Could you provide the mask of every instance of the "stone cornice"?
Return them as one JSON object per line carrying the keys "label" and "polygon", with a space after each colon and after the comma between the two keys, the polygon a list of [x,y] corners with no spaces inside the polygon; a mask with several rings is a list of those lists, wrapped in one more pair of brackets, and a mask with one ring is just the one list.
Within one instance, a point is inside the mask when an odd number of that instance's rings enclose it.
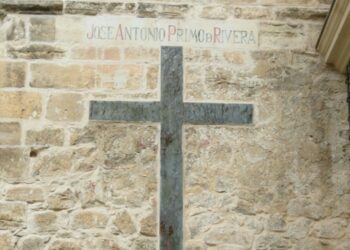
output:
{"label": "stone cornice", "polygon": [[325,59],[326,63],[333,65],[339,72],[345,73],[346,66],[349,61],[350,57],[350,0],[335,0],[331,9],[324,27],[317,44],[317,49]]}

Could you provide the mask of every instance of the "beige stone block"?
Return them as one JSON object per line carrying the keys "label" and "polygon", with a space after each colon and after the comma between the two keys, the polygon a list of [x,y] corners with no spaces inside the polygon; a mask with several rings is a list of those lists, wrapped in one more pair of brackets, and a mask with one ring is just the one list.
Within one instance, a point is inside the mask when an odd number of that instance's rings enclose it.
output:
{"label": "beige stone block", "polygon": [[47,129],[39,130],[31,130],[27,131],[26,140],[26,144],[29,145],[49,145],[62,146],[64,142],[64,130],[62,129],[55,129],[45,128]]}
{"label": "beige stone block", "polygon": [[54,41],[55,39],[56,28],[55,27],[55,18],[53,17],[39,17],[35,16],[30,18],[30,40],[33,41],[46,41],[44,42]]}
{"label": "beige stone block", "polygon": [[72,48],[71,55],[72,59],[89,60],[93,60],[98,58],[98,50],[96,47],[90,46],[76,46]]}
{"label": "beige stone block", "polygon": [[3,0],[0,6],[4,9],[9,12],[17,12],[23,14],[58,14],[62,13],[63,5],[63,0],[43,0],[39,1],[35,0],[18,0],[14,1],[10,0]]}
{"label": "beige stone block", "polygon": [[1,232],[0,235],[0,249],[3,250],[13,250],[14,248],[14,240],[12,236],[9,232]]}
{"label": "beige stone block", "polygon": [[116,47],[107,47],[103,49],[103,59],[106,60],[120,60],[120,48]]}
{"label": "beige stone block", "polygon": [[286,18],[296,19],[322,21],[325,19],[329,10],[328,8],[300,8],[296,6],[297,7],[283,8],[276,10],[276,13],[277,19],[288,19]]}
{"label": "beige stone block", "polygon": [[33,215],[33,220],[34,224],[38,231],[43,232],[54,231],[58,230],[58,225],[57,218],[58,218],[55,212],[51,211],[44,211],[42,212],[38,212],[34,214]]}
{"label": "beige stone block", "polygon": [[84,103],[82,95],[78,94],[57,94],[51,96],[48,103],[47,113],[46,118],[49,120],[54,121],[77,122],[81,121],[83,117],[85,111],[84,107]]}
{"label": "beige stone block", "polygon": [[243,7],[234,7],[233,10],[233,15],[235,18],[242,19],[250,19],[248,20],[257,19],[272,19],[273,17],[273,15],[270,7],[265,8],[260,6],[258,7],[253,7],[245,6]]}
{"label": "beige stone block", "polygon": [[266,235],[261,235],[257,237],[254,244],[256,249],[274,249],[278,248],[283,249],[288,249],[289,247],[289,241],[285,239],[279,235],[269,234],[264,234]]}
{"label": "beige stone block", "polygon": [[237,65],[241,65],[245,63],[246,57],[245,59],[246,55],[242,52],[236,51],[225,51],[224,53],[224,57],[227,62]]}
{"label": "beige stone block", "polygon": [[156,238],[138,238],[133,242],[133,246],[132,250],[155,250],[157,249],[158,241]]}
{"label": "beige stone block", "polygon": [[261,0],[261,4],[272,5],[279,5],[283,4],[290,5],[295,5],[297,6],[302,5],[306,5],[313,4],[314,2],[314,0]]}
{"label": "beige stone block", "polygon": [[25,24],[24,20],[21,16],[17,15],[18,16],[12,15],[8,15],[1,20],[0,25],[0,42],[9,41],[22,41],[25,39],[26,35]]}
{"label": "beige stone block", "polygon": [[73,64],[63,65],[59,64],[39,63],[31,64],[32,80],[30,84],[32,87],[45,88],[59,88],[78,89],[82,89],[91,88],[95,87],[95,67],[90,65],[83,65]]}
{"label": "beige stone block", "polygon": [[153,90],[157,88],[159,84],[159,74],[160,76],[159,69],[159,65],[151,65],[147,66],[147,88]]}
{"label": "beige stone block", "polygon": [[18,242],[19,250],[44,250],[45,248],[45,238],[40,237],[35,235],[29,235],[22,237]]}
{"label": "beige stone block", "polygon": [[42,44],[29,44],[31,45],[17,46],[8,46],[7,53],[9,57],[17,59],[18,58],[34,60],[37,59],[47,59],[45,60],[54,59],[60,59],[64,57],[65,55],[65,49],[64,49],[59,46],[50,45]]}
{"label": "beige stone block", "polygon": [[20,144],[21,132],[21,127],[19,123],[0,123],[0,145],[16,145]]}
{"label": "beige stone block", "polygon": [[48,198],[47,202],[48,204],[48,208],[52,210],[62,210],[71,208],[75,206],[76,202],[76,198],[72,190],[70,189],[65,189],[67,190],[56,192],[58,193],[51,194]]}
{"label": "beige stone block", "polygon": [[91,210],[83,210],[75,212],[72,216],[72,218],[71,222],[72,228],[76,229],[80,228],[81,229],[104,228],[106,225],[108,221],[108,215],[103,212]]}
{"label": "beige stone block", "polygon": [[65,13],[70,14],[92,15],[105,14],[131,14],[135,12],[136,8],[136,4],[134,3],[128,3],[108,1],[85,1],[67,0],[66,2],[65,9]]}
{"label": "beige stone block", "polygon": [[7,87],[24,87],[26,75],[26,63],[20,62],[12,62],[0,61],[0,88]]}
{"label": "beige stone block", "polygon": [[159,49],[151,48],[126,48],[124,54],[125,52],[125,60],[128,61],[148,61],[146,62],[152,61],[159,62],[160,58],[160,53]]}
{"label": "beige stone block", "polygon": [[142,86],[144,73],[144,69],[143,65],[131,64],[124,65],[99,65],[97,68],[97,76],[98,82],[100,82],[104,88],[117,89],[121,89],[134,90],[138,89]]}
{"label": "beige stone block", "polygon": [[44,201],[44,194],[43,189],[39,187],[25,186],[20,185],[18,186],[14,186],[7,189],[6,194],[6,199],[12,201],[25,201],[31,203]]}
{"label": "beige stone block", "polygon": [[116,240],[108,238],[95,238],[91,239],[88,239],[85,243],[84,249],[89,250],[95,250],[99,249],[108,250],[120,250],[123,248],[120,248],[116,241]]}
{"label": "beige stone block", "polygon": [[230,16],[231,8],[230,6],[226,6],[218,5],[216,6],[207,6],[202,8],[200,15],[201,18],[209,19],[213,19],[224,20],[228,18]]}
{"label": "beige stone block", "polygon": [[248,231],[233,229],[232,226],[228,225],[226,226],[222,226],[218,228],[213,228],[209,231],[204,240],[206,244],[211,246],[227,244],[233,244],[244,247],[248,248],[252,245],[254,238],[254,236],[252,232]]}
{"label": "beige stone block", "polygon": [[24,222],[26,214],[26,207],[24,203],[16,202],[0,202],[0,229],[6,229],[19,226]]}
{"label": "beige stone block", "polygon": [[56,33],[55,38],[56,42],[75,43],[79,43],[83,41],[87,35],[83,32],[87,32],[81,27],[85,27],[84,24],[84,20],[82,17],[76,16],[58,16],[60,17],[56,17],[55,28]]}
{"label": "beige stone block", "polygon": [[20,180],[25,177],[28,171],[28,165],[27,167],[28,159],[25,150],[18,148],[1,148],[0,151],[0,160],[1,158],[0,167],[0,177],[5,178],[8,180]]}
{"label": "beige stone block", "polygon": [[58,239],[60,240],[55,240],[49,245],[48,250],[83,250],[83,249],[80,244],[79,241],[72,239]]}
{"label": "beige stone block", "polygon": [[[216,62],[216,59],[211,50],[207,49],[202,49],[186,48],[184,51],[184,59],[186,62],[190,62],[207,63]],[[187,65],[187,67],[191,67],[193,65]]]}
{"label": "beige stone block", "polygon": [[132,234],[136,232],[136,228],[134,223],[133,220],[130,215],[127,211],[124,211],[117,214],[115,219],[113,222],[114,224],[122,234]]}
{"label": "beige stone block", "polygon": [[40,94],[38,93],[20,91],[16,92],[8,92],[0,91],[0,117],[11,118],[36,118],[36,119],[40,118],[42,107],[42,99]]}
{"label": "beige stone block", "polygon": [[329,218],[331,219],[326,219],[316,223],[311,233],[314,236],[318,238],[329,239],[338,239],[342,238],[345,234],[345,229],[348,224],[346,220],[341,218]]}
{"label": "beige stone block", "polygon": [[35,159],[33,159],[33,176],[46,177],[60,176],[67,175],[71,171],[74,160],[73,159],[73,150],[67,151],[59,151],[57,152],[53,150],[49,150],[48,152],[40,152]]}
{"label": "beige stone block", "polygon": [[153,213],[144,218],[140,221],[140,225],[141,227],[140,232],[142,235],[149,236],[157,236],[157,230],[158,226],[157,225],[157,217],[155,213]]}

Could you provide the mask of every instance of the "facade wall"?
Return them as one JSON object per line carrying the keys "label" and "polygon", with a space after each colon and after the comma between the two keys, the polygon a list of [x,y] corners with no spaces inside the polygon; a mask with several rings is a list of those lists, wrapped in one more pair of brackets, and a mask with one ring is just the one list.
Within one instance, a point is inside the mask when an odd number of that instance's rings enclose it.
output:
{"label": "facade wall", "polygon": [[280,249],[307,250],[331,249],[340,250],[350,249],[350,150],[345,78],[323,63],[314,48],[330,4],[329,0],[278,0],[108,1],[47,1],[1,0],[0,5],[0,249],[40,250],[45,249],[157,249],[158,242],[159,184],[159,124],[134,124],[89,121],[89,101],[96,100],[158,100],[160,84],[160,44],[149,47],[113,43],[102,45],[81,43],[83,33],[81,23],[92,15],[104,15],[157,18],[162,22],[172,19],[193,20],[253,20],[259,24],[259,43],[257,49],[204,48],[184,47],[185,101],[254,103],[254,124],[247,126],[184,126],[184,235],[185,249],[192,250]]}

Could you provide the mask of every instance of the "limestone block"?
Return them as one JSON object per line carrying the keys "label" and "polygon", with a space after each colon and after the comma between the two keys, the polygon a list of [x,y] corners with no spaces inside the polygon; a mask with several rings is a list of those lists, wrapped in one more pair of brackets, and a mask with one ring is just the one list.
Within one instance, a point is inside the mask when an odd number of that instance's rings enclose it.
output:
{"label": "limestone block", "polygon": [[136,90],[141,88],[143,80],[144,74],[144,69],[143,65],[135,64],[127,64],[123,65],[97,65],[97,81],[101,83],[103,88],[112,89],[119,89]]}
{"label": "limestone block", "polygon": [[107,214],[104,212],[97,211],[93,210],[89,209],[91,210],[82,210],[74,212],[72,216],[71,224],[73,229],[77,229],[79,228],[84,229],[99,228],[103,228],[107,225],[108,218]]}
{"label": "limestone block", "polygon": [[59,88],[78,89],[82,89],[91,88],[95,87],[95,66],[74,64],[68,65],[55,64],[43,63],[36,63],[31,65],[32,78],[32,82],[29,84],[33,87],[44,88]]}
{"label": "limestone block", "polygon": [[319,205],[311,202],[310,200],[299,198],[295,199],[293,199],[289,201],[288,206],[288,215],[294,217],[303,216],[309,218],[318,220],[319,219],[324,218],[327,214],[328,213],[326,208]]}
{"label": "limestone block", "polygon": [[271,19],[273,14],[271,8],[267,8],[259,6],[260,7],[255,7],[246,6],[242,7],[234,7],[233,10],[233,14],[235,18],[242,19],[250,19],[248,20],[257,19]]}
{"label": "limestone block", "polygon": [[58,229],[58,217],[55,212],[51,211],[43,211],[41,212],[37,212],[32,215],[33,217],[33,223],[35,227],[35,229],[39,231],[40,232],[44,232],[57,231]]}
{"label": "limestone block", "polygon": [[39,236],[33,235],[28,235],[23,237],[19,240],[18,245],[20,250],[44,250],[45,248],[45,238]]}
{"label": "limestone block", "polygon": [[1,232],[0,235],[0,249],[3,250],[10,250],[14,249],[13,242],[14,241],[12,235],[8,232]]}
{"label": "limestone block", "polygon": [[0,88],[9,87],[24,87],[26,75],[26,63],[20,62],[11,62],[1,61],[0,64],[0,73],[1,71],[0,78]]}
{"label": "limestone block", "polygon": [[85,36],[84,29],[81,28],[84,27],[85,23],[83,18],[79,16],[73,16],[65,15],[67,16],[62,16],[56,17],[55,26],[55,40],[58,42],[62,42],[72,44],[81,42]]}
{"label": "limestone block", "polygon": [[124,212],[119,212],[116,216],[113,222],[114,224],[122,234],[132,234],[136,232],[136,228],[134,223],[133,220],[130,215],[127,211],[122,211]]}
{"label": "limestone block", "polygon": [[303,218],[299,218],[294,221],[289,223],[288,224],[287,234],[288,238],[295,239],[299,240],[308,236],[312,222],[310,219]]}
{"label": "limestone block", "polygon": [[55,241],[54,239],[47,249],[50,250],[60,250],[64,249],[75,250],[83,250],[79,241],[72,239],[56,239]]}
{"label": "limestone block", "polygon": [[51,96],[48,105],[47,114],[46,118],[49,120],[54,121],[77,122],[81,121],[83,117],[85,110],[82,95],[78,94],[57,94]]}
{"label": "limestone block", "polygon": [[129,47],[131,48],[126,48],[124,52],[125,60],[128,61],[141,61],[150,63],[148,62],[152,61],[159,62],[160,58],[160,53],[159,49],[151,48],[146,48],[138,47],[140,48],[135,48]]}
{"label": "limestone block", "polygon": [[254,249],[260,250],[269,249],[288,249],[289,245],[289,241],[283,238],[282,236],[273,234],[267,234],[265,235],[261,235],[257,237],[254,243]]}
{"label": "limestone block", "polygon": [[69,189],[61,190],[59,190],[56,192],[50,195],[49,196],[47,201],[48,205],[48,208],[54,210],[60,210],[69,209],[74,207],[76,203],[76,197],[71,189],[67,188]]}
{"label": "limestone block", "polygon": [[156,250],[157,248],[158,241],[157,239],[145,238],[138,238],[134,241],[132,250]]}
{"label": "limestone block", "polygon": [[155,213],[153,213],[144,218],[140,221],[141,227],[140,232],[142,235],[149,236],[156,236],[158,227],[157,226],[157,217]]}
{"label": "limestone block", "polygon": [[9,56],[9,57],[17,59],[17,58],[30,59],[32,60],[37,59],[58,59],[63,58],[65,54],[65,50],[58,46],[49,45],[37,44],[29,44],[31,45],[19,46],[15,47],[11,46],[8,46],[7,52]]}
{"label": "limestone block", "polygon": [[7,229],[13,227],[17,227],[23,224],[25,220],[26,214],[26,207],[24,203],[18,202],[0,202],[0,229]]}
{"label": "limestone block", "polygon": [[30,33],[30,40],[33,41],[41,41],[45,42],[54,41],[55,39],[55,18],[53,17],[39,17],[35,16],[30,18],[30,27],[29,25]]}
{"label": "limestone block", "polygon": [[326,219],[315,224],[313,229],[312,232],[313,235],[319,238],[328,239],[334,239],[341,238],[345,233],[345,227],[347,226],[347,222],[345,219],[335,218],[333,219]]}
{"label": "limestone block", "polygon": [[0,177],[5,178],[8,180],[20,180],[24,178],[27,174],[28,170],[27,162],[28,163],[27,151],[23,149],[19,148],[1,148],[0,151],[0,157],[1,161],[0,166]]}
{"label": "limestone block", "polygon": [[164,17],[169,18],[184,18],[189,10],[190,6],[186,4],[177,5],[165,4],[143,3],[139,3],[138,5],[137,12],[137,17],[148,18]]}
{"label": "limestone block", "polygon": [[29,203],[40,202],[44,201],[44,194],[43,189],[39,187],[17,185],[7,189],[6,194],[6,199],[12,201],[25,201]]}
{"label": "limestone block", "polygon": [[99,2],[70,0],[69,0],[67,1],[66,2],[64,12],[67,14],[73,14],[92,15],[105,14],[103,13],[110,14],[132,14],[136,11],[136,7],[135,3],[112,2],[104,1]]}
{"label": "limestone block", "polygon": [[227,244],[232,244],[242,246],[248,248],[252,245],[254,238],[254,234],[248,231],[232,228],[232,226],[228,225],[224,226],[216,227],[211,228],[207,235],[206,235],[204,240],[207,245],[212,246]]}
{"label": "limestone block", "polygon": [[42,99],[40,94],[38,93],[20,91],[16,92],[10,92],[0,91],[0,117],[11,118],[30,118],[39,119],[42,109]]}
{"label": "limestone block", "polygon": [[[3,19],[4,20],[0,19],[0,42],[9,41],[20,41],[24,40],[25,36],[26,36],[25,25],[24,21],[18,16],[7,16]],[[0,5],[1,7],[1,2]]]}
{"label": "limestone block", "polygon": [[17,12],[23,14],[58,14],[62,13],[63,5],[63,0],[43,0],[39,1],[35,0],[2,0],[0,4],[0,7],[9,12]]}
{"label": "limestone block", "polygon": [[238,51],[225,51],[224,53],[224,57],[227,62],[237,65],[243,65],[245,63],[246,59],[245,53]]}
{"label": "limestone block", "polygon": [[297,19],[308,20],[318,20],[323,21],[326,17],[328,13],[329,9],[327,8],[305,8],[291,7],[289,8],[283,8],[276,10],[276,13],[277,19],[293,18]]}
{"label": "limestone block", "polygon": [[207,6],[202,8],[200,15],[201,18],[209,19],[213,19],[224,20],[228,18],[230,16],[231,8],[228,6],[216,5],[218,6]]}
{"label": "limestone block", "polygon": [[21,132],[21,128],[19,123],[0,123],[0,145],[16,145],[20,144]]}
{"label": "limestone block", "polygon": [[159,84],[159,65],[149,65],[147,68],[147,87],[152,90],[156,89]]}
{"label": "limestone block", "polygon": [[328,244],[323,244],[323,242],[319,240],[311,238],[309,238],[302,240],[298,241],[294,249],[299,250],[324,250],[329,249],[328,246],[329,248]]}
{"label": "limestone block", "polygon": [[[89,250],[95,250],[99,249],[108,250],[120,250],[123,248],[120,248],[116,241],[117,240],[106,238],[96,238],[92,239],[88,239],[85,244],[84,249]],[[113,237],[112,235],[111,237]]]}
{"label": "limestone block", "polygon": [[27,131],[26,140],[26,144],[29,145],[49,145],[62,146],[64,142],[64,131],[61,129],[54,129],[46,128],[42,130],[31,130]]}
{"label": "limestone block", "polygon": [[103,58],[101,59],[108,60],[120,60],[120,56],[121,52],[120,53],[120,48],[116,47],[107,47],[103,49]]}
{"label": "limestone block", "polygon": [[278,232],[282,232],[286,231],[286,223],[284,219],[280,217],[276,216],[271,216],[267,221],[267,228],[269,231]]}

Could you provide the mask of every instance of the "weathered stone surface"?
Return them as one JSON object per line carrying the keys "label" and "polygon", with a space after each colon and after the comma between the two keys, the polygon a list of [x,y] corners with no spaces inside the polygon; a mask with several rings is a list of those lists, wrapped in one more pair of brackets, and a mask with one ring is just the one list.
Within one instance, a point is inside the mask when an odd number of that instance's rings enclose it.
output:
{"label": "weathered stone surface", "polygon": [[142,235],[149,236],[156,236],[157,234],[157,221],[156,214],[151,214],[141,220],[140,222],[141,226],[140,232]]}
{"label": "weathered stone surface", "polygon": [[21,132],[21,128],[19,123],[0,123],[0,145],[16,145],[20,144]]}
{"label": "weathered stone surface", "polygon": [[313,235],[319,238],[330,239],[340,238],[345,234],[344,230],[348,222],[344,219],[336,218],[334,219],[327,219],[316,223],[312,231]]}
{"label": "weathered stone surface", "polygon": [[242,19],[267,19],[271,18],[272,12],[271,8],[265,8],[260,6],[258,7],[253,7],[246,6],[242,7],[235,7],[233,10],[233,14],[235,18]]}
{"label": "weathered stone surface", "polygon": [[315,219],[317,220],[323,218],[327,215],[327,212],[324,207],[311,203],[309,200],[305,199],[292,199],[288,204],[288,214],[291,216],[304,216],[308,218]]}
{"label": "weathered stone surface", "polygon": [[289,242],[281,236],[272,234],[268,234],[266,235],[262,235],[257,237],[254,243],[254,249],[260,250],[271,249],[288,249],[289,245]]}
{"label": "weathered stone surface", "polygon": [[133,220],[130,215],[127,211],[124,211],[117,214],[116,217],[113,222],[114,224],[122,234],[132,234],[136,232],[136,228],[134,223]]}
{"label": "weathered stone surface", "polygon": [[17,58],[30,59],[34,60],[35,59],[58,59],[63,58],[65,54],[65,50],[57,46],[38,44],[32,44],[24,46],[16,47],[9,46],[7,50],[9,57],[17,59]]}
{"label": "weathered stone surface", "polygon": [[64,10],[65,14],[75,14],[90,15],[105,14],[103,13],[110,14],[132,14],[135,12],[136,8],[136,4],[134,3],[112,2],[105,1],[97,2],[79,1],[73,0],[68,0],[66,3]]}
{"label": "weathered stone surface", "polygon": [[85,229],[98,228],[103,228],[106,226],[108,219],[107,215],[103,212],[92,210],[82,210],[75,212],[72,216],[72,228],[76,229],[79,228]]}
{"label": "weathered stone surface", "polygon": [[55,121],[78,122],[82,119],[85,111],[83,102],[82,95],[78,94],[58,94],[51,96],[48,105],[46,118],[49,120]]}
{"label": "weathered stone surface", "polygon": [[57,88],[80,89],[91,88],[95,86],[95,70],[93,66],[87,65],[78,65],[76,64],[68,65],[48,64],[42,63],[31,64],[32,80],[30,84],[32,87],[45,88]]}
{"label": "weathered stone surface", "polygon": [[56,192],[50,195],[49,196],[47,201],[48,203],[48,208],[54,210],[62,210],[66,209],[73,208],[76,203],[76,197],[71,189],[66,189],[64,190],[59,190]]}
{"label": "weathered stone surface", "polygon": [[289,18],[301,19],[306,20],[318,20],[316,19],[324,20],[326,17],[329,10],[328,8],[321,9],[319,8],[300,8],[295,7],[291,8],[288,8],[280,9],[276,11],[276,15],[278,19]]}
{"label": "weathered stone surface", "polygon": [[26,140],[26,144],[29,145],[49,145],[62,146],[64,142],[64,131],[61,129],[55,129],[45,128],[47,129],[39,130],[31,130],[27,131]]}
{"label": "weathered stone surface", "polygon": [[120,248],[116,241],[117,240],[112,239],[102,238],[98,238],[89,240],[85,243],[84,249],[91,250],[103,249],[104,250],[120,250],[123,248]]}
{"label": "weathered stone surface", "polygon": [[178,5],[164,4],[144,3],[140,3],[138,4],[137,13],[138,17],[147,18],[165,17],[168,18],[184,18],[186,14],[189,10],[190,6],[186,4]]}
{"label": "weathered stone surface", "polygon": [[228,6],[223,6],[219,5],[217,6],[208,6],[203,8],[200,15],[201,18],[211,19],[215,19],[224,20],[228,18],[230,14],[230,7]]}
{"label": "weathered stone surface", "polygon": [[132,250],[156,250],[157,248],[157,240],[155,239],[143,238],[139,238],[135,240],[133,246]]}
{"label": "weathered stone surface", "polygon": [[327,244],[323,244],[320,240],[309,238],[307,239],[301,240],[297,242],[295,249],[300,250],[324,250],[329,249]]}
{"label": "weathered stone surface", "polygon": [[230,225],[226,226],[227,227],[212,228],[205,238],[204,240],[207,245],[212,246],[227,244],[233,244],[241,246],[248,248],[251,246],[254,238],[252,232],[237,229],[233,229]]}
{"label": "weathered stone surface", "polygon": [[149,48],[126,48],[124,54],[125,52],[125,60],[130,61],[145,61],[149,62],[152,61],[159,62],[160,58],[160,53],[159,49]]}
{"label": "weathered stone surface", "polygon": [[287,236],[290,238],[299,240],[300,239],[305,238],[309,234],[311,223],[312,222],[310,219],[302,218],[298,218],[298,219],[291,223],[289,223],[287,231]]}
{"label": "weathered stone surface", "polygon": [[46,232],[55,231],[59,229],[57,220],[58,219],[56,213],[52,211],[44,211],[42,212],[38,212],[33,214],[33,219],[34,225],[37,230],[41,232]]}
{"label": "weathered stone surface", "polygon": [[7,189],[6,194],[6,199],[12,201],[25,201],[31,203],[44,201],[44,193],[42,188],[38,187],[29,186],[17,185],[19,186],[14,186]]}
{"label": "weathered stone surface", "polygon": [[0,91],[0,117],[13,118],[32,118],[36,119],[40,117],[41,112],[42,108],[42,99],[40,93],[26,92],[21,91],[15,92],[10,92]]}
{"label": "weathered stone surface", "polygon": [[13,242],[14,242],[13,238],[11,234],[7,232],[1,232],[0,235],[0,249],[3,250],[10,250],[14,249]]}
{"label": "weathered stone surface", "polygon": [[0,88],[9,87],[24,87],[26,74],[26,63],[20,62],[11,62],[1,61],[0,64],[0,73],[1,71],[0,78]]}
{"label": "weathered stone surface", "polygon": [[60,240],[55,240],[49,245],[48,250],[63,250],[61,249],[68,250],[80,250],[84,249],[82,248],[80,243],[73,239],[58,239]]}
{"label": "weathered stone surface", "polygon": [[31,17],[30,20],[30,27],[29,25],[30,31],[30,40],[33,41],[41,41],[45,42],[54,41],[55,39],[55,18],[51,17]]}
{"label": "weathered stone surface", "polygon": [[159,83],[159,66],[157,65],[149,65],[151,66],[147,67],[147,87],[152,90],[156,89]]}
{"label": "weathered stone surface", "polygon": [[46,245],[45,244],[45,239],[41,237],[34,235],[29,235],[24,237],[23,237],[19,240],[18,245],[20,250],[44,250]]}
{"label": "weathered stone surface", "polygon": [[28,159],[26,154],[26,150],[18,148],[1,148],[0,151],[0,157],[1,161],[0,166],[0,177],[4,178],[8,180],[20,180],[26,176],[28,171],[28,167],[27,165]]}
{"label": "weathered stone surface", "polygon": [[9,41],[20,41],[24,39],[26,35],[25,26],[24,22],[20,17],[16,16],[7,16],[3,19],[4,20],[0,19],[0,42]]}
{"label": "weathered stone surface", "polygon": [[21,225],[24,222],[26,214],[26,207],[24,203],[16,202],[0,202],[0,229],[5,229],[13,227],[17,227]]}
{"label": "weathered stone surface", "polygon": [[8,12],[17,12],[23,14],[58,14],[62,13],[63,5],[63,0],[45,0],[41,1],[33,0],[18,0],[14,1],[10,0],[2,0],[0,4],[0,7]]}
{"label": "weathered stone surface", "polygon": [[282,232],[286,231],[286,223],[284,219],[276,216],[273,216],[269,218],[267,222],[267,229],[274,232]]}

